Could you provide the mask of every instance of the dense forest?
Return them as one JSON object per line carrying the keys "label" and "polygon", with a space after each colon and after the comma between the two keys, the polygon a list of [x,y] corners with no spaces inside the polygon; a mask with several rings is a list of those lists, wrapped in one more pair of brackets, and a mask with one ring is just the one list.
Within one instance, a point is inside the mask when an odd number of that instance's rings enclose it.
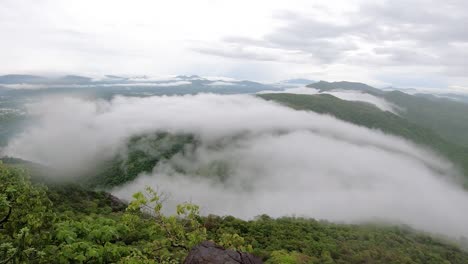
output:
{"label": "dense forest", "polygon": [[459,247],[467,242],[462,240],[457,243],[424,234],[405,226],[391,226],[374,224],[358,225],[333,224],[329,222],[303,218],[287,217],[275,219],[262,215],[253,220],[246,221],[230,216],[201,216],[197,205],[186,203],[177,206],[175,215],[166,215],[161,213],[164,207],[165,195],[148,188],[134,195],[134,199],[127,204],[104,192],[91,191],[74,184],[41,184],[28,176],[28,171],[20,166],[0,164],[0,206],[1,210],[0,263],[179,263],[184,259],[191,247],[204,240],[212,240],[225,247],[251,252],[269,263],[467,263],[468,254]]}

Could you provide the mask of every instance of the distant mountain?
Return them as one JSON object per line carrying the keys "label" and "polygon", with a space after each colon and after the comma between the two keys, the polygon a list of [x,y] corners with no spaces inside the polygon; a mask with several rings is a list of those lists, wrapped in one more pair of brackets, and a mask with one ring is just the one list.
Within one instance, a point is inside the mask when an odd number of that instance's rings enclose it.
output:
{"label": "distant mountain", "polygon": [[[246,80],[239,81],[237,80],[219,77],[221,79],[211,78],[206,78],[196,75],[179,75],[174,77],[160,78],[154,78],[146,75],[129,77],[124,77],[113,75],[104,75],[104,78],[98,79],[94,79],[89,77],[76,75],[68,75],[56,77],[48,77],[32,75],[20,75],[12,74],[8,75],[0,76],[0,85],[7,87],[14,84],[32,84],[43,85],[39,88],[45,89],[54,88],[71,88],[66,85],[85,84],[89,86],[103,86],[107,88],[115,86],[129,86],[127,87],[138,86],[140,87],[145,86],[149,88],[153,87],[169,87],[192,84],[196,86],[204,85],[213,86],[231,86],[264,88],[268,88],[271,86],[264,84]],[[24,89],[37,89],[35,86],[21,88]],[[255,89],[255,91],[248,91],[253,93],[259,89]]]}
{"label": "distant mountain", "polygon": [[126,80],[129,78],[113,75],[105,75],[105,77],[109,79],[122,80]]}
{"label": "distant mountain", "polygon": [[449,90],[446,91],[442,89],[433,89],[436,91],[432,91],[432,89],[405,88],[399,88],[387,87],[389,88],[385,88],[382,90],[389,91],[400,91],[408,94],[415,95],[421,97],[425,97],[431,99],[445,99],[454,101],[459,102],[468,103],[468,92],[453,92]]}
{"label": "distant mountain", "polygon": [[391,91],[383,94],[382,97],[386,100],[391,102],[403,108],[400,114],[412,122],[433,130],[442,136],[443,138],[456,144],[468,146],[468,104],[434,96],[430,97],[426,96],[411,95],[400,91]]}
{"label": "distant mountain", "polygon": [[295,79],[292,79],[284,80],[278,83],[281,84],[285,85],[300,86],[304,86],[309,85],[316,82],[317,81],[310,80],[308,79],[299,78]]}
{"label": "distant mountain", "polygon": [[[439,94],[435,96],[439,98],[445,98],[454,101],[466,103],[468,104],[468,94],[464,94],[446,93],[442,93],[444,94]],[[423,96],[422,93],[421,96]]]}
{"label": "distant mountain", "polygon": [[50,79],[52,83],[65,84],[79,84],[88,83],[92,82],[92,78],[75,75],[68,75],[54,79]]}
{"label": "distant mountain", "polygon": [[32,75],[31,75],[30,75],[8,74],[10,75],[6,75],[0,76],[0,84],[34,84],[46,82],[48,79],[44,77]]}
{"label": "distant mountain", "polygon": [[382,95],[383,91],[363,83],[353,82],[342,81],[338,82],[328,82],[324,81],[320,81],[312,84],[307,85],[307,87],[315,88],[320,90],[320,92],[343,89],[341,90],[352,90],[364,92],[369,93],[375,95]]}
{"label": "distant mountain", "polygon": [[[263,90],[274,90],[279,88],[274,86],[246,80],[240,81],[227,78],[206,78],[196,75],[179,75],[174,77],[160,78],[155,78],[144,75],[142,76],[124,77],[113,75],[106,75],[100,79],[93,79],[88,77],[76,75],[69,75],[58,77],[45,77],[30,75],[6,75],[0,77],[0,96],[20,97],[27,96],[44,95],[58,93],[64,94],[71,93],[75,94],[78,93],[103,98],[110,98],[116,95],[139,96],[188,94],[207,93],[233,94],[256,93]],[[17,85],[19,84],[29,84],[27,85]]]}
{"label": "distant mountain", "polygon": [[76,84],[89,83],[93,80],[91,78],[75,75],[69,75],[58,77],[47,77],[32,75],[23,75],[12,74],[0,76],[0,84]]}

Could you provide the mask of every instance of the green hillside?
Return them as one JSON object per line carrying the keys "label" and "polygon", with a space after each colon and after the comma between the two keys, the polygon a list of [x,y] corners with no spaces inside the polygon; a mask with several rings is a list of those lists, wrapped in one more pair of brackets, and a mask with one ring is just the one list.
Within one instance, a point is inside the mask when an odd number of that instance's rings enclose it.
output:
{"label": "green hillside", "polygon": [[422,95],[412,95],[398,91],[394,91],[386,92],[362,83],[346,82],[329,82],[321,81],[307,86],[318,89],[322,92],[336,90],[336,89],[357,91],[371,94],[375,96],[381,97],[397,106],[401,107],[400,115],[415,124],[432,130],[446,140],[458,145],[468,146],[468,104],[434,96]]}
{"label": "green hillside", "polygon": [[427,146],[439,153],[445,156],[457,165],[461,167],[468,178],[468,148],[462,147],[446,140],[430,129],[424,127],[413,123],[405,118],[389,112],[383,111],[368,103],[345,101],[328,94],[310,95],[286,94],[260,94],[259,97],[277,102],[298,110],[306,110],[324,114],[330,114],[342,120],[373,129],[379,129],[383,132],[403,137],[421,145]]}
{"label": "green hillside", "polygon": [[[245,221],[229,216],[200,217],[197,205],[183,204],[178,206],[177,215],[167,216],[160,214],[164,198],[150,189],[134,195],[134,200],[128,205],[106,193],[87,190],[78,185],[42,184],[32,184],[25,170],[7,166],[0,163],[0,262],[5,263],[181,263],[191,247],[204,240],[212,240],[225,247],[252,252],[268,263],[442,263],[468,263],[468,253],[456,245],[441,238],[435,238],[402,226],[356,225],[333,224],[312,219],[284,217],[275,220],[265,215],[250,221]],[[461,240],[461,246],[466,242]]]}
{"label": "green hillside", "polygon": [[468,104],[463,103],[441,98],[433,97],[414,96],[398,91],[384,93],[383,98],[403,108],[401,115],[412,122],[421,126],[429,128],[437,133],[446,140],[458,145],[468,146]]}

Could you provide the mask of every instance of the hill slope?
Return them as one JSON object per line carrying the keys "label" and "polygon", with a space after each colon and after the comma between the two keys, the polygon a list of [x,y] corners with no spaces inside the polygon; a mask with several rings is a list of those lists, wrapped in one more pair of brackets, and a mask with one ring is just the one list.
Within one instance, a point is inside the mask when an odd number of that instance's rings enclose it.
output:
{"label": "hill slope", "polygon": [[321,81],[307,86],[318,89],[322,92],[336,90],[349,90],[367,93],[380,97],[392,103],[401,107],[400,115],[415,124],[432,130],[446,140],[458,145],[468,146],[468,104],[444,98],[440,98],[433,96],[429,96],[426,94],[413,95],[398,91],[392,91],[386,92],[362,83],[344,82],[329,82]]}
{"label": "hill slope", "polygon": [[383,98],[400,106],[403,108],[401,115],[410,121],[421,126],[429,128],[433,130],[446,140],[459,145],[468,146],[468,104],[454,101],[448,99],[433,97],[428,97],[411,95],[398,91],[392,91],[384,94]]}
{"label": "hill slope", "polygon": [[370,104],[357,102],[344,101],[328,94],[310,95],[286,94],[262,94],[258,96],[264,99],[274,101],[288,106],[298,110],[307,110],[319,113],[332,115],[342,120],[370,128],[379,129],[383,132],[403,137],[419,144],[429,147],[448,158],[463,169],[465,175],[468,176],[468,149],[454,144],[444,139],[431,130],[413,123],[404,118],[389,112],[385,112]]}

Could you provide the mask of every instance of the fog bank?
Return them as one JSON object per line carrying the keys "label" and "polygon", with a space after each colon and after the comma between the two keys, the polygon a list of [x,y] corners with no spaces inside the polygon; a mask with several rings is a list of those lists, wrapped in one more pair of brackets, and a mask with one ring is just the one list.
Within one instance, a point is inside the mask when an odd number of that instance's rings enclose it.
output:
{"label": "fog bank", "polygon": [[122,198],[130,198],[132,194],[150,185],[170,194],[169,204],[191,201],[201,205],[203,212],[249,218],[265,213],[273,216],[296,215],[336,221],[357,222],[378,219],[411,225],[416,228],[455,236],[462,235],[468,236],[468,196],[454,179],[457,172],[450,163],[426,150],[399,138],[340,121],[330,116],[295,110],[248,95],[223,95],[204,94],[184,96],[135,98],[118,97],[109,102],[67,98],[54,98],[29,107],[29,111],[37,115],[39,122],[9,143],[6,154],[46,164],[64,171],[77,171],[91,163],[111,157],[130,136],[143,133],[162,132],[193,134],[198,142],[192,151],[177,154],[168,161],[158,164],[150,174],[140,176],[134,181],[112,192]]}
{"label": "fog bank", "polygon": [[321,92],[317,89],[308,87],[298,87],[294,88],[289,88],[281,91],[273,90],[269,90],[258,92],[261,93],[281,93],[304,94],[312,95],[319,94],[329,94],[343,100],[350,101],[355,101],[364,102],[372,104],[378,108],[383,111],[388,111],[397,114],[400,108],[384,99],[370,94],[358,91],[348,90],[342,90],[338,89],[334,90]]}

